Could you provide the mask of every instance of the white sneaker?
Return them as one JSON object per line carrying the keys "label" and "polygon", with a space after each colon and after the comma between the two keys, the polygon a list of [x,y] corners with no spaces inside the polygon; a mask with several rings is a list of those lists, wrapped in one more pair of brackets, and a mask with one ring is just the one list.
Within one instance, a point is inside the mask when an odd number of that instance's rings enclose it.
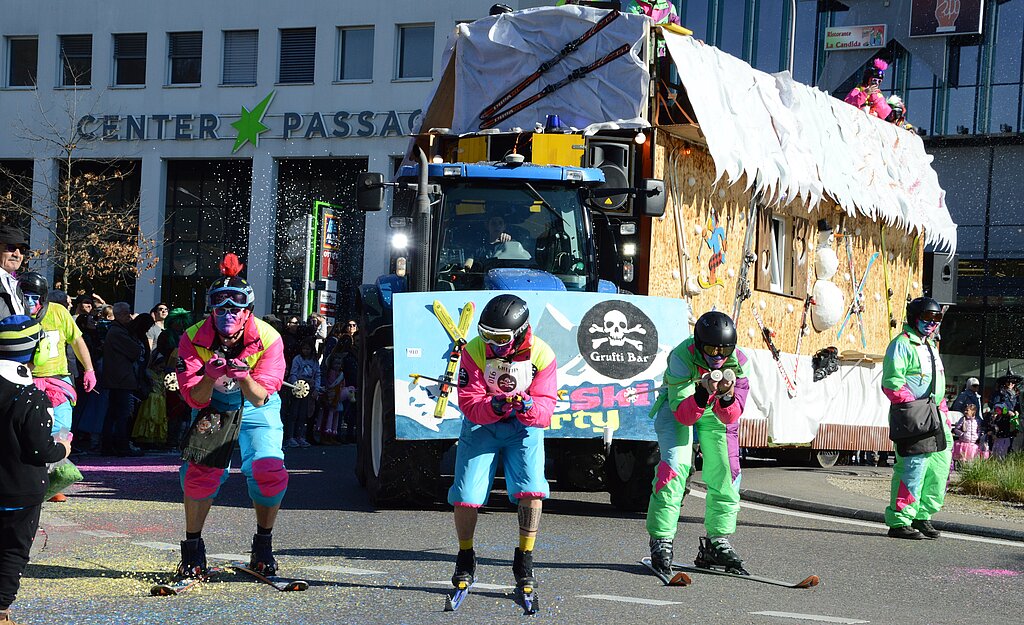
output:
{"label": "white sneaker", "polygon": [[298,442],[293,438],[288,438],[284,443],[283,447],[290,448],[296,448],[300,446]]}
{"label": "white sneaker", "polygon": [[304,438],[300,438],[296,440],[298,446],[303,448],[307,448],[311,446],[311,444]]}

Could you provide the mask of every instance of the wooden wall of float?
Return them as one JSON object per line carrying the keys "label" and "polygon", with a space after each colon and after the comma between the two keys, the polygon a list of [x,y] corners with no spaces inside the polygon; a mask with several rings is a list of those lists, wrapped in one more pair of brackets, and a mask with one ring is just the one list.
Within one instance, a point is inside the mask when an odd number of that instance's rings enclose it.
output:
{"label": "wooden wall of float", "polygon": [[[715,166],[705,148],[684,142],[662,131],[655,146],[654,177],[665,179],[667,188],[676,180],[686,248],[689,254],[685,273],[680,268],[672,192],[664,216],[650,221],[646,294],[670,297],[686,297],[682,290],[684,274],[708,276],[711,251],[702,238],[702,228],[714,209],[727,232],[724,264],[716,270],[723,284],[705,289],[688,299],[695,317],[715,307],[731,316],[741,267],[751,193],[742,180],[732,185],[722,181],[715,185]],[[811,211],[799,200],[784,206],[770,206],[773,212],[808,219],[807,265],[811,273],[811,287],[814,281],[814,251],[817,244],[817,222],[824,217],[837,232],[842,224],[852,232],[854,275],[851,280],[845,243],[839,240],[832,243],[839,260],[839,269],[832,280],[843,291],[847,307],[873,253],[882,251],[882,224],[862,215],[848,216],[827,198]],[[841,339],[837,338],[839,324],[819,333],[812,328],[802,341],[800,353],[808,356],[825,347],[834,346],[841,352],[883,354],[890,340],[889,313],[887,307],[883,255],[879,256],[868,274],[863,301],[864,347],[856,315],[847,324]],[[805,304],[802,299],[755,289],[757,263],[750,268],[749,275],[753,296],[744,302],[737,325],[740,346],[764,350],[765,346],[749,307],[758,306],[766,325],[775,332],[775,344],[782,352],[795,353]],[[923,246],[912,234],[896,226],[884,228],[893,317],[902,328],[906,298],[921,295],[920,274]],[[804,253],[804,243],[794,240],[794,253],[799,259]],[[675,161],[675,176],[669,171],[671,161]]]}

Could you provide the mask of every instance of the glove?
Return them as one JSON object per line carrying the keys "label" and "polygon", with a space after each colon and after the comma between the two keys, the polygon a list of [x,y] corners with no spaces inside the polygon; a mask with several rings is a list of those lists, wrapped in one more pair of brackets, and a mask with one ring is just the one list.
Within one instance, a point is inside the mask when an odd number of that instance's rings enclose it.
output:
{"label": "glove", "polygon": [[512,404],[509,402],[507,397],[503,395],[496,395],[491,398],[490,402],[492,411],[497,415],[505,418],[509,416],[512,410]]}
{"label": "glove", "polygon": [[96,374],[94,370],[86,370],[83,375],[83,387],[86,392],[91,392],[95,389],[97,385],[97,381]]}
{"label": "glove", "polygon": [[533,406],[534,403],[532,397],[526,394],[520,394],[513,397],[511,403],[512,409],[517,413],[523,413],[530,410]]}
{"label": "glove", "polygon": [[238,359],[231,359],[227,361],[225,375],[231,379],[236,380],[243,379],[249,375],[250,369],[246,362]]}
{"label": "glove", "polygon": [[723,375],[723,379],[718,382],[717,394],[719,399],[727,404],[732,401],[734,395],[734,391],[736,376],[731,370],[726,370]]}
{"label": "glove", "polygon": [[206,362],[204,368],[204,375],[216,380],[227,374],[227,361],[217,355]]}

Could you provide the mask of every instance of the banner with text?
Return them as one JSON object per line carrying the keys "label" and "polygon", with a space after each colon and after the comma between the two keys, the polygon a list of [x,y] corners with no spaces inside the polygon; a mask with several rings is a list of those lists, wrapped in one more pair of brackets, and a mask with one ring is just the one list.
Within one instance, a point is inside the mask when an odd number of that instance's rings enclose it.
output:
{"label": "banner with text", "polygon": [[830,51],[883,48],[886,44],[886,25],[881,23],[876,25],[828,27],[825,32],[824,49]]}
{"label": "banner with text", "polygon": [[[667,298],[572,292],[516,291],[529,305],[532,331],[550,345],[557,355],[559,399],[547,436],[559,438],[603,438],[607,427],[615,439],[654,440],[653,422],[648,416],[656,396],[650,391],[661,384],[668,352],[689,336],[689,310],[685,301]],[[497,291],[466,291],[458,292],[399,293],[394,296],[394,336],[396,437],[400,439],[457,439],[463,422],[456,391],[452,391],[443,419],[433,417],[439,390],[438,383],[421,379],[415,384],[412,373],[439,379],[444,372],[453,343],[432,310],[435,299],[441,302],[455,321],[469,301],[477,307],[466,339],[474,337],[480,312]]]}

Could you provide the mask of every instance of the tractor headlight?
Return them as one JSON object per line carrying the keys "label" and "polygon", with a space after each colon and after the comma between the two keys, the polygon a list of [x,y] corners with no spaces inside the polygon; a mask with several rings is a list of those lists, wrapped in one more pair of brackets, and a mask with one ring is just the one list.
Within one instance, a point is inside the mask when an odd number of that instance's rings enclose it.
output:
{"label": "tractor headlight", "polygon": [[391,239],[391,244],[393,248],[399,250],[403,250],[407,248],[409,243],[408,236],[405,234],[400,232],[394,234]]}

